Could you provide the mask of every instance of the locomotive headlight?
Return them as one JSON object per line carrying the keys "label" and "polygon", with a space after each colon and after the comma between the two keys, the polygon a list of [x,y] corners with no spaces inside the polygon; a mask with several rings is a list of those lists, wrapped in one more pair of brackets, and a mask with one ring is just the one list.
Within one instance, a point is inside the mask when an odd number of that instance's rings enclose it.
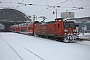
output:
{"label": "locomotive headlight", "polygon": [[68,32],[69,31],[65,29],[64,32]]}
{"label": "locomotive headlight", "polygon": [[65,35],[67,34],[66,32]]}
{"label": "locomotive headlight", "polygon": [[75,32],[74,35],[76,34]]}

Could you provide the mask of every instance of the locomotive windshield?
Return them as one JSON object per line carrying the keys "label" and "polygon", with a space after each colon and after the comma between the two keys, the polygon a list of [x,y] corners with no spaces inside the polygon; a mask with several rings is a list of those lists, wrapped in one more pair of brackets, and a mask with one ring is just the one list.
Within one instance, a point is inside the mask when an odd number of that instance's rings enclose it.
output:
{"label": "locomotive windshield", "polygon": [[67,28],[74,28],[75,26],[75,24],[71,22],[64,22],[64,27]]}

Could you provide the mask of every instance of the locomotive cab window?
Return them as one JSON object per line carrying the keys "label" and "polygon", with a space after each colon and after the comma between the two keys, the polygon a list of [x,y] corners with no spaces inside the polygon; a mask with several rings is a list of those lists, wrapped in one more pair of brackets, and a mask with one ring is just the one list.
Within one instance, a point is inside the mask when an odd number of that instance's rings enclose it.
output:
{"label": "locomotive cab window", "polygon": [[74,28],[75,26],[75,24],[70,22],[64,22],[64,27],[67,28]]}
{"label": "locomotive cab window", "polygon": [[70,28],[74,28],[75,26],[75,24],[73,23],[69,23]]}
{"label": "locomotive cab window", "polygon": [[65,28],[69,28],[69,23],[68,22],[64,22],[64,26]]}

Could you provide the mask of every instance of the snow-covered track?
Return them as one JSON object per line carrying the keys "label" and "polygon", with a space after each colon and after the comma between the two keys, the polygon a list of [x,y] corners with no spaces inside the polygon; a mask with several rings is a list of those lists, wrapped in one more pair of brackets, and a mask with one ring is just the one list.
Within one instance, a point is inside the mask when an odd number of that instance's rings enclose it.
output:
{"label": "snow-covered track", "polygon": [[16,51],[6,40],[5,38],[4,38],[0,35],[8,46],[11,48],[20,59],[23,60],[23,59]]}
{"label": "snow-covered track", "polygon": [[[37,57],[41,60],[45,60],[44,59],[35,53],[31,51],[29,51],[31,50],[25,47],[19,43],[17,42],[13,39],[7,36],[8,38],[12,40],[12,41],[16,43],[20,46],[22,47],[29,52]],[[17,55],[21,60],[24,60],[16,51],[6,40],[3,36],[1,36],[4,40],[10,47]],[[5,34],[5,36],[6,36],[6,35]]]}
{"label": "snow-covered track", "polygon": [[[24,60],[90,60],[90,51],[89,53],[90,49],[90,45],[89,47],[90,42],[88,42],[88,45],[88,47],[87,44],[87,43],[84,42],[87,42],[87,41],[83,42],[84,44],[86,44],[86,45],[81,45],[83,44],[82,43],[82,42],[80,42],[77,41],[76,43],[66,43],[54,41],[49,39],[43,38],[32,36],[24,35],[16,33],[6,32],[4,33],[0,33],[1,37],[0,35],[0,51],[3,51],[1,52],[0,53],[0,59],[3,60],[21,60],[18,56],[18,55]],[[17,56],[16,54],[17,53],[13,52],[13,48],[18,54]],[[12,48],[11,48],[7,45],[10,44]],[[9,51],[10,54],[11,52],[11,55],[7,53]],[[8,56],[12,56],[13,54],[13,58]],[[6,53],[8,54],[6,56],[5,52]],[[80,45],[77,43],[81,43]],[[6,42],[4,40],[5,38]],[[3,37],[4,39],[1,38]],[[7,48],[9,49],[6,49]],[[7,50],[4,50],[5,49]],[[4,59],[5,58],[7,59]]]}

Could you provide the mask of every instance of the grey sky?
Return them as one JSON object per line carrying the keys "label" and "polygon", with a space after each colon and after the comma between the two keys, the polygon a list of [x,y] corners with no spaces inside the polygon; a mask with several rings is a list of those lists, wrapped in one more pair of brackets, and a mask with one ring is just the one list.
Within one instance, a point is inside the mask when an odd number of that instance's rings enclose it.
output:
{"label": "grey sky", "polygon": [[[47,18],[47,20],[54,20],[55,18],[55,14],[53,14],[51,13],[57,9],[58,15],[58,17],[61,17],[60,13],[61,15],[61,12],[65,12],[67,10],[71,12],[75,12],[75,17],[86,17],[90,16],[90,0],[0,0],[0,2],[3,2],[1,3],[0,4],[0,8],[9,8],[7,7],[12,8],[13,8],[21,11],[28,15],[33,16],[33,15],[37,15],[37,17],[44,16],[48,17]],[[56,8],[52,7],[48,7],[51,6],[60,6],[60,8],[54,7]],[[24,6],[26,5],[24,4],[35,4],[30,6],[31,5],[28,5]],[[85,9],[77,9],[81,7],[82,7]],[[23,4],[17,4],[19,3],[25,3]],[[73,8],[73,7],[77,7],[78,8]],[[39,19],[41,18],[36,18]],[[17,7],[18,6],[20,7]]]}

